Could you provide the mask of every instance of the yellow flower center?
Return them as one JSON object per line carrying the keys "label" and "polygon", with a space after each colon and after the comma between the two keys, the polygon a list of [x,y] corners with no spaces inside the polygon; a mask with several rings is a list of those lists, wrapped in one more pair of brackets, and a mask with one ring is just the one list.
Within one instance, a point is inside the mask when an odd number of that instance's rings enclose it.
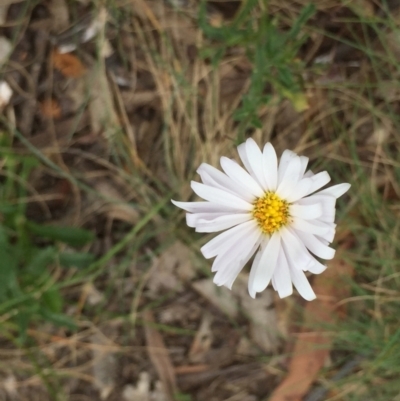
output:
{"label": "yellow flower center", "polygon": [[257,199],[254,203],[253,215],[263,232],[267,234],[271,234],[279,229],[283,226],[287,224],[289,216],[289,204],[284,200],[283,200],[273,192],[267,192],[264,196]]}

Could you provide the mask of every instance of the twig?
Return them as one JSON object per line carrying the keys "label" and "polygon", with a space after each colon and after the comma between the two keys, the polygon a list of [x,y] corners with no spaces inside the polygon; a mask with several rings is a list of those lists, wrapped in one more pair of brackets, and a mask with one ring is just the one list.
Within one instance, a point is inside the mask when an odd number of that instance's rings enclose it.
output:
{"label": "twig", "polygon": [[24,108],[21,118],[19,126],[20,132],[25,136],[31,136],[32,125],[36,109],[37,99],[37,93],[38,81],[40,72],[45,55],[45,51],[47,46],[48,40],[48,34],[42,30],[36,31],[35,46],[36,59],[33,64],[31,68],[31,86],[29,89],[29,93],[30,97],[24,104],[23,108]]}

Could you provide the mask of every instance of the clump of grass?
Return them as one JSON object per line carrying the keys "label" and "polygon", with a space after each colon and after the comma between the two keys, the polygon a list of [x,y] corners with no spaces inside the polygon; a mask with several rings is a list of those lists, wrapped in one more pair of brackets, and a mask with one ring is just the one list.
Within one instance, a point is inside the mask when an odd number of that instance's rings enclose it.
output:
{"label": "clump of grass", "polygon": [[[230,48],[239,46],[245,53],[252,66],[252,72],[250,78],[250,84],[243,96],[241,106],[235,111],[233,118],[241,123],[238,130],[237,144],[243,142],[245,132],[250,128],[262,128],[262,123],[259,117],[259,111],[261,107],[269,104],[276,95],[291,100],[296,110],[301,111],[307,106],[302,83],[301,73],[305,67],[298,57],[298,52],[309,35],[302,29],[315,12],[315,6],[311,3],[304,7],[296,18],[291,24],[291,28],[285,32],[279,28],[279,16],[271,15],[267,5],[256,0],[251,0],[243,3],[239,11],[232,22],[221,27],[214,27],[208,23],[205,2],[201,3],[199,15],[199,25],[207,38],[213,40],[213,46],[204,48],[203,56],[210,57],[214,66],[218,66]],[[272,87],[269,91],[268,86]]]}
{"label": "clump of grass", "polygon": [[[9,150],[7,137],[3,135],[0,153],[3,161],[2,166],[2,186],[0,190],[0,210],[2,218],[0,226],[0,312],[2,316],[2,328],[4,332],[9,332],[8,336],[13,337],[11,333],[15,332],[21,345],[26,339],[27,329],[31,322],[47,321],[73,329],[77,328],[72,319],[65,314],[63,297],[59,289],[55,286],[62,275],[62,269],[69,268],[86,269],[94,260],[94,254],[73,250],[73,248],[80,248],[93,240],[94,236],[91,232],[81,228],[58,226],[50,226],[37,223],[27,218],[27,205],[30,200],[29,194],[32,190],[28,182],[29,177],[33,170],[39,166],[37,159],[31,155],[20,155]],[[36,198],[40,203],[40,195]],[[65,247],[70,246],[70,251]]]}

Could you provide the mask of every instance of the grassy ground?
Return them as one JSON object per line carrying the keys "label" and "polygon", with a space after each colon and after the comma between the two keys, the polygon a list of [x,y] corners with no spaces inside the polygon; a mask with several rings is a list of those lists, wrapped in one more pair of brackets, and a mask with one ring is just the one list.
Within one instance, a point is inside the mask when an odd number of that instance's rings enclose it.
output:
{"label": "grassy ground", "polygon": [[[304,329],[323,332],[331,339],[330,353],[304,400],[400,400],[399,291],[400,104],[398,3],[394,1],[323,1],[311,5],[302,1],[236,1],[199,3],[195,1],[31,1],[6,5],[0,36],[12,48],[0,61],[2,77],[14,91],[10,103],[2,108],[0,147],[0,377],[0,399],[21,400],[267,400],[286,375],[297,333]],[[244,276],[230,292],[213,290],[209,261],[203,260],[198,248],[210,238],[196,234],[186,227],[183,213],[170,204],[170,199],[193,200],[189,184],[202,161],[217,166],[221,155],[237,158],[235,147],[250,135],[261,145],[270,140],[280,154],[286,147],[309,157],[313,171],[328,170],[333,183],[351,182],[351,192],[338,202],[337,213],[339,258],[350,267],[342,282],[350,295],[340,300],[340,317],[335,324],[303,320],[304,305],[296,295],[286,300],[275,299],[267,290],[253,305],[243,290]]]}

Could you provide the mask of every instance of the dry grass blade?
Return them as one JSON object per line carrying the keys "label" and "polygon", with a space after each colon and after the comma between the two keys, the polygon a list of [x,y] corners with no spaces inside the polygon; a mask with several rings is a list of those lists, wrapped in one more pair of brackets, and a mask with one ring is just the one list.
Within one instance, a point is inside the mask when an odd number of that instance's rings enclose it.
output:
{"label": "dry grass blade", "polygon": [[169,401],[175,400],[174,394],[177,392],[176,380],[174,368],[169,356],[169,352],[164,343],[162,336],[154,327],[154,319],[153,314],[150,310],[143,313],[143,318],[146,323],[145,326],[145,333],[147,349],[150,359],[156,369],[160,379],[161,379],[164,389]]}
{"label": "dry grass blade", "polygon": [[[308,391],[326,360],[329,355],[332,344],[332,338],[327,336],[325,332],[319,331],[308,332],[304,331],[299,334],[294,348],[293,357],[289,364],[288,374],[281,384],[274,391],[269,401],[301,401]],[[340,258],[338,258],[329,263],[329,267],[325,273],[317,276],[314,282],[314,289],[318,296],[318,300],[307,304],[305,319],[303,327],[311,327],[317,324],[324,324],[328,325],[336,322],[338,318],[337,302],[349,295],[351,289],[345,283],[346,278],[351,277],[353,273],[353,267]]]}

